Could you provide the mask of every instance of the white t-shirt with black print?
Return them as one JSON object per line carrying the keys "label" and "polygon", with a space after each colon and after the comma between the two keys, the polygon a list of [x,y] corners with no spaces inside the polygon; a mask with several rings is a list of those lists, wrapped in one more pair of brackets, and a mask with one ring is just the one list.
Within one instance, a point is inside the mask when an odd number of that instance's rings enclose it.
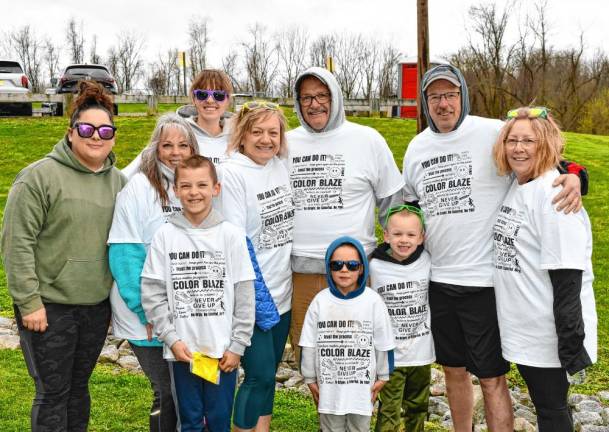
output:
{"label": "white t-shirt with black print", "polygon": [[292,244],[294,220],[294,207],[287,169],[284,163],[276,157],[263,166],[257,164],[241,153],[236,153],[219,166],[219,175],[222,188],[219,200],[221,207],[220,211],[226,220],[245,229],[247,235],[254,245],[258,262],[267,285],[280,314],[288,312],[291,308],[292,285],[290,259]]}
{"label": "white t-shirt with black print", "polygon": [[[169,222],[161,227],[154,236],[142,274],[145,278],[164,281],[167,287],[168,303],[177,335],[187,346],[191,352],[198,351],[214,358],[221,358],[230,344],[234,301],[234,284],[255,279],[246,243],[244,230],[225,221],[210,228],[182,229]],[[170,360],[174,358],[170,348],[164,345],[164,357]]]}
{"label": "white t-shirt with black print", "polygon": [[[142,172],[135,174],[117,196],[113,218],[108,240],[108,244],[126,243],[143,244],[147,252],[154,234],[167,220],[173,213],[181,211],[181,202],[176,198],[172,185],[167,190],[169,200],[166,205],[162,205],[156,190],[152,187],[148,179]],[[113,333],[116,337],[137,340],[147,339],[146,330],[137,316],[128,308],[120,294],[115,281],[111,289],[110,298],[113,310],[112,319]]]}
{"label": "white t-shirt with black print", "polygon": [[316,369],[320,395],[318,409],[319,413],[336,415],[355,414],[368,416],[372,414],[371,390],[376,378],[376,351],[389,351],[395,347],[390,319],[385,305],[379,295],[367,287],[363,293],[352,299],[340,299],[333,295],[328,288],[318,293],[309,306],[303,327],[299,346],[316,348]]}
{"label": "white t-shirt with black print", "polygon": [[593,278],[591,261],[592,245],[591,226],[585,209],[566,215],[562,212],[557,212],[551,202],[556,192],[551,184],[560,173],[554,169],[531,181],[521,185],[514,181],[498,213],[494,226],[494,254],[496,299],[503,356],[508,361],[529,366],[547,368],[561,367],[558,355],[558,342],[553,310],[553,289],[548,270],[563,269],[583,270],[581,296],[581,302],[585,331],[584,346],[591,360],[595,363],[597,356],[597,318],[592,284]]}
{"label": "white t-shirt with black print", "polygon": [[331,131],[313,134],[300,127],[288,133],[289,151],[287,159],[296,210],[294,232],[293,255],[318,259],[323,259],[328,245],[339,235],[350,236],[360,241],[369,255],[376,246],[375,227],[375,214],[376,200],[390,196],[399,191],[404,184],[389,148],[383,137],[374,129],[345,121],[341,126]]}
{"label": "white t-shirt with black print", "polygon": [[395,366],[399,367],[428,365],[435,361],[435,354],[430,324],[430,315],[428,297],[428,291],[431,262],[429,254],[424,250],[417,260],[407,265],[401,265],[379,259],[371,259],[370,264],[370,276],[371,288],[381,296],[387,307],[391,319],[396,345],[394,352]]}
{"label": "white t-shirt with black print", "polygon": [[404,160],[403,173],[405,181],[404,196],[405,201],[418,200],[425,214],[426,226],[426,249],[430,252],[432,263],[431,280],[447,284],[482,287],[493,287],[492,252],[492,228],[496,212],[508,189],[511,179],[507,176],[498,176],[492,155],[492,147],[504,122],[468,115],[457,130],[447,133],[434,133],[429,128],[414,138],[409,145]]}

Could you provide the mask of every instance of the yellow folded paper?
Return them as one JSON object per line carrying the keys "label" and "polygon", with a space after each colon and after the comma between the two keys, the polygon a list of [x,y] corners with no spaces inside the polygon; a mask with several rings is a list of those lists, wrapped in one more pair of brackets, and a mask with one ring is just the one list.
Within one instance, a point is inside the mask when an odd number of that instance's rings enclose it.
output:
{"label": "yellow folded paper", "polygon": [[190,368],[192,373],[204,379],[205,380],[215,384],[219,384],[220,378],[219,359],[215,358],[211,358],[199,352],[194,352]]}

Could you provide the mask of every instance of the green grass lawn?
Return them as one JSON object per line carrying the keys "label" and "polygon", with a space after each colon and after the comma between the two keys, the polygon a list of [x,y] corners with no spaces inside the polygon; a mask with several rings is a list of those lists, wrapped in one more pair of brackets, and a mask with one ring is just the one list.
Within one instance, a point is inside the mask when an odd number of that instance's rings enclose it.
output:
{"label": "green grass lawn", "polygon": [[[590,194],[583,200],[592,222],[594,234],[594,253],[595,289],[599,321],[599,362],[589,369],[587,384],[576,387],[574,391],[590,393],[609,388],[609,330],[606,325],[609,321],[609,297],[605,288],[609,280],[609,222],[602,216],[609,213],[609,175],[603,167],[609,159],[609,137],[567,133],[566,157],[585,165],[591,177]],[[150,394],[145,376],[113,372],[110,368],[99,366],[92,381],[93,405],[91,431],[146,430],[146,414]],[[15,176],[23,167],[47,154],[65,132],[67,126],[65,118],[32,118],[0,119],[0,215],[4,207],[8,191]],[[0,431],[26,430],[33,388],[20,353],[0,350],[0,382],[4,384],[0,394]],[[144,147],[154,127],[155,117],[117,117],[117,143],[114,150],[118,158],[118,166],[123,167]],[[278,395],[273,429],[279,431],[292,431],[314,430],[315,412],[308,399],[295,394],[282,392]],[[407,144],[416,133],[415,121],[397,119],[353,118],[355,122],[374,127],[385,137],[400,168]],[[0,264],[0,315],[11,317],[13,314],[3,269]],[[299,124],[291,109],[285,109],[291,129]],[[516,371],[509,374],[512,382],[523,385]],[[166,111],[175,111],[176,106],[168,105]]]}

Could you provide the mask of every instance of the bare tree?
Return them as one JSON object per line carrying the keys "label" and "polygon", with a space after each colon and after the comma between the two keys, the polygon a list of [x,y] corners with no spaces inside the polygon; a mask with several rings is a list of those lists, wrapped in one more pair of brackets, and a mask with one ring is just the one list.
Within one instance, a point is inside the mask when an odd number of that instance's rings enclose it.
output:
{"label": "bare tree", "polygon": [[75,18],[71,17],[68,22],[66,30],[66,40],[71,58],[71,61],[74,63],[79,64],[84,62],[84,45],[85,43],[83,27],[83,23],[81,21],[80,25],[77,25]]}
{"label": "bare tree", "polygon": [[363,37],[359,34],[353,34],[351,35],[342,35],[336,38],[335,55],[335,75],[345,98],[349,99],[357,96],[360,89],[363,70],[363,56],[361,48],[364,42]]}
{"label": "bare tree", "polygon": [[26,74],[29,78],[31,86],[33,92],[39,92],[42,88],[42,81],[41,74],[42,70],[41,55],[42,44],[37,38],[34,32],[28,24],[22,27],[13,31],[8,34],[11,47],[16,54],[23,66]]}
{"label": "bare tree", "polygon": [[116,43],[115,47],[110,48],[108,59],[108,66],[112,71],[117,82],[119,92],[131,90],[143,73],[144,62],[141,56],[144,45],[143,39],[134,33],[126,32],[117,35]]}
{"label": "bare tree", "polygon": [[93,35],[91,42],[90,53],[89,61],[93,64],[100,64],[101,62],[101,58],[99,54],[97,52],[97,35]]}
{"label": "bare tree", "polygon": [[177,63],[178,51],[175,47],[163,53],[159,53],[157,61],[150,65],[150,72],[147,80],[148,85],[155,94],[160,95],[178,95],[181,91],[181,77],[180,70]]}
{"label": "bare tree", "polygon": [[190,21],[188,30],[189,40],[189,51],[191,66],[191,76],[193,80],[200,71],[206,68],[207,62],[207,46],[210,40],[208,36],[208,18],[195,17]]}
{"label": "bare tree", "polygon": [[362,42],[360,59],[361,71],[361,86],[363,99],[364,98],[369,100],[374,97],[377,93],[378,80],[377,79],[378,69],[377,65],[380,57],[378,40],[371,38],[361,40]]}
{"label": "bare tree", "polygon": [[240,91],[243,86],[240,77],[241,72],[239,68],[239,53],[231,49],[222,59],[222,69],[229,77],[234,87],[235,91]]}
{"label": "bare tree", "polygon": [[257,23],[249,29],[249,35],[250,39],[241,43],[243,51],[246,71],[248,88],[252,91],[256,93],[268,94],[272,92],[272,85],[277,69],[277,56],[276,49],[269,40],[266,34],[266,28],[259,23]]}
{"label": "bare tree", "polygon": [[279,86],[278,90],[281,95],[289,98],[293,97],[293,89],[297,75],[305,68],[305,60],[307,49],[307,43],[308,35],[304,29],[298,27],[295,27],[276,33],[275,37],[279,63]]}
{"label": "bare tree", "polygon": [[336,36],[332,34],[320,35],[316,40],[311,43],[309,52],[310,60],[310,66],[326,67],[326,62],[327,58],[335,55],[336,40]]}
{"label": "bare tree", "polygon": [[377,79],[378,79],[378,93],[380,98],[384,99],[393,98],[397,91],[397,75],[396,70],[400,55],[397,49],[392,45],[388,43],[383,48],[379,56]]}
{"label": "bare tree", "polygon": [[59,49],[53,42],[50,38],[47,38],[44,43],[43,47],[44,53],[44,61],[46,65],[49,81],[54,78],[58,76],[59,72]]}

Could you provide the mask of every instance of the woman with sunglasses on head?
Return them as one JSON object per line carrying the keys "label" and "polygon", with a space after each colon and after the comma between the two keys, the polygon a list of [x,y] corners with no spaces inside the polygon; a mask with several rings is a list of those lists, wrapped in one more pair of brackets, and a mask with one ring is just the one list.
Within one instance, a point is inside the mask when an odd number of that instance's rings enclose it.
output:
{"label": "woman with sunglasses on head", "polygon": [[[190,88],[190,96],[196,110],[196,116],[185,119],[193,131],[199,145],[200,154],[209,158],[216,165],[226,157],[226,152],[230,130],[226,119],[233,114],[227,111],[230,104],[230,99],[233,89],[230,78],[225,72],[213,69],[205,69],[198,74],[193,81]],[[138,172],[141,161],[141,153],[128,166],[123,169],[123,173],[129,178]]]}
{"label": "woman with sunglasses on head", "polygon": [[[248,430],[269,431],[275,390],[275,374],[282,357],[289,330],[292,286],[290,262],[294,209],[288,171],[282,159],[287,154],[286,129],[286,120],[278,105],[263,101],[252,101],[244,105],[235,121],[228,148],[230,157],[220,165],[220,177],[223,189],[220,195],[222,213],[227,220],[243,228],[251,242],[262,278],[257,278],[256,321],[250,347],[246,349],[242,359],[245,377],[236,396],[233,420],[236,431]],[[261,309],[276,308],[280,318],[269,323],[260,319]],[[265,283],[272,297],[268,302],[261,302],[258,288]]]}
{"label": "woman with sunglasses on head", "polygon": [[90,405],[88,382],[104,343],[111,314],[108,298],[112,283],[107,257],[106,241],[112,218],[115,198],[126,181],[115,167],[115,157],[111,150],[116,140],[111,98],[98,83],[81,82],[73,104],[68,131],[47,156],[22,170],[12,185],[4,212],[2,250],[9,291],[12,298],[25,360],[36,389],[31,415],[31,431],[65,430],[86,431],[89,419]]}
{"label": "woman with sunglasses on head", "polygon": [[113,334],[117,337],[128,339],[131,346],[144,372],[150,381],[154,394],[149,421],[150,431],[175,432],[177,419],[172,395],[169,368],[163,357],[163,345],[152,335],[152,325],[148,323],[141,302],[140,276],[153,235],[167,220],[172,214],[181,210],[181,204],[174,192],[174,170],[179,163],[198,152],[197,141],[187,121],[176,114],[166,114],[159,118],[148,145],[143,151],[140,171],[133,176],[117,198],[113,221],[108,240],[109,248],[110,267],[115,280],[111,293]]}
{"label": "woman with sunglasses on head", "polygon": [[552,183],[560,175],[556,167],[562,158],[564,142],[560,129],[546,108],[541,107],[511,110],[493,149],[494,158],[500,175],[513,174],[514,180],[499,210],[494,227],[494,274],[497,310],[503,357],[516,364],[526,383],[537,412],[539,432],[573,432],[573,423],[567,400],[569,385],[568,375],[579,373],[597,360],[597,321],[592,283],[593,279],[591,260],[592,240],[590,221],[584,208],[576,213],[565,214],[554,210],[552,202],[555,193]]}

